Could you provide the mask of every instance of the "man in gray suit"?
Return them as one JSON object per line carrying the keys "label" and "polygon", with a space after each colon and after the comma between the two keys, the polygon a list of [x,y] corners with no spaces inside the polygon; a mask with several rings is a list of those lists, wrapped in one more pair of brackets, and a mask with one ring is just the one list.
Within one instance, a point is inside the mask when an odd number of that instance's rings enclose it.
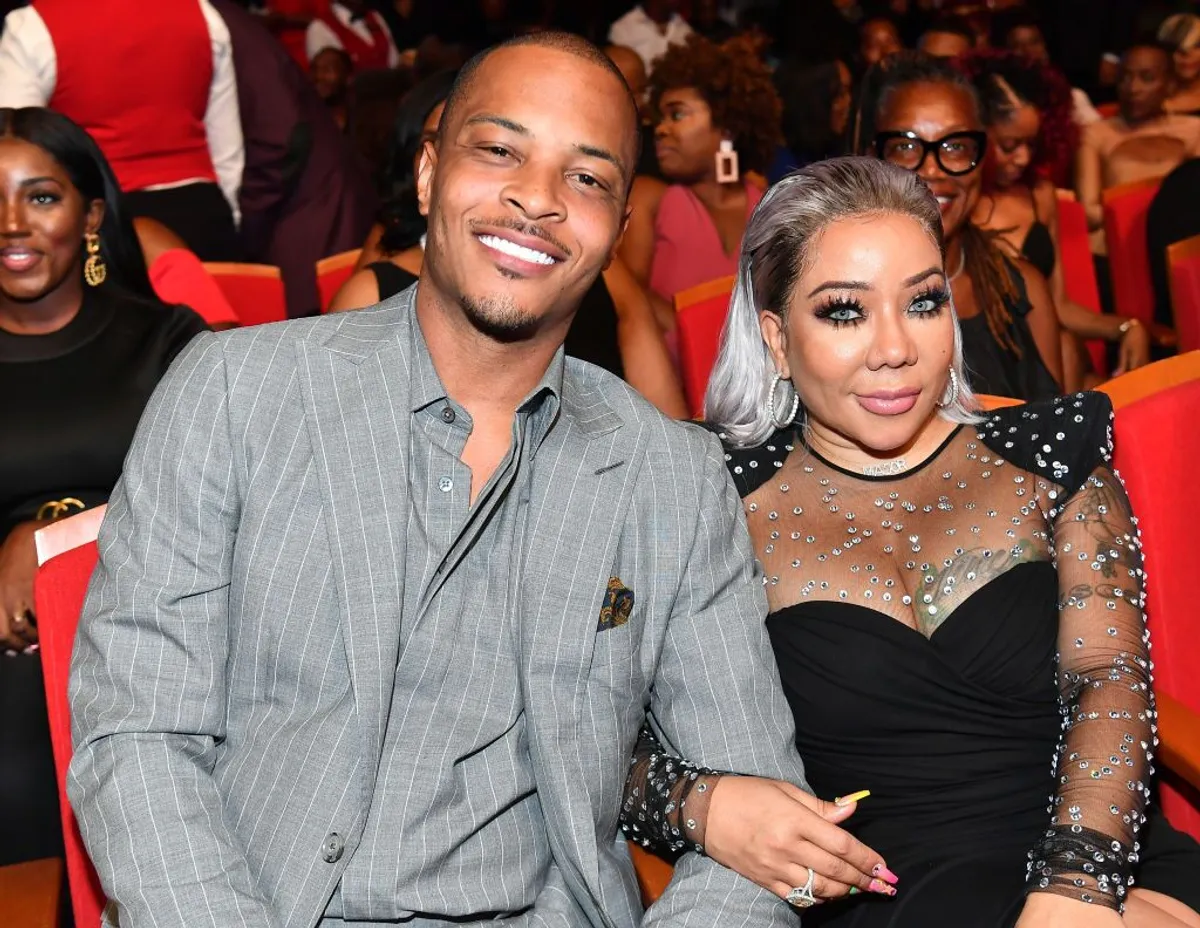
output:
{"label": "man in gray suit", "polygon": [[796,917],[782,901],[703,856],[686,854],[665,897],[645,916],[617,825],[629,757],[647,710],[665,744],[708,766],[804,782],[763,623],[765,600],[719,443],[700,428],[667,420],[610,374],[563,356],[562,343],[580,299],[615,252],[637,153],[637,110],[621,78],[596,48],[555,33],[508,43],[465,69],[448,103],[439,141],[424,151],[418,186],[430,228],[419,286],[371,310],[200,337],[172,369],[145,414],[100,536],[101,561],[81,622],[70,687],[77,748],[68,777],[71,800],[120,927],[411,925],[415,928],[486,921],[544,927],[791,925]]}

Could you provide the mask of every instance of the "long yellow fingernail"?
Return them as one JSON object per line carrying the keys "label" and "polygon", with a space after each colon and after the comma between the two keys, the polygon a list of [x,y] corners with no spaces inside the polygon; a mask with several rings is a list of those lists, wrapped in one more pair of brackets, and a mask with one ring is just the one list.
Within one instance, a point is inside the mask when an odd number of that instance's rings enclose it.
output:
{"label": "long yellow fingernail", "polygon": [[836,806],[843,807],[871,796],[871,790],[861,790],[841,797],[836,798],[834,802]]}

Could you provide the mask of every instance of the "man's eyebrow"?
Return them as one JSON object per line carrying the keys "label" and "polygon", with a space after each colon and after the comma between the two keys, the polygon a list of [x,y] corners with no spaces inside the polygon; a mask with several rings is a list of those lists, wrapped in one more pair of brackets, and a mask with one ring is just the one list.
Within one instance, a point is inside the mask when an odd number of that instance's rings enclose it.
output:
{"label": "man's eyebrow", "polygon": [[520,135],[527,136],[531,135],[530,129],[512,120],[497,115],[489,114],[479,114],[466,120],[466,125],[491,124],[501,127]]}
{"label": "man's eyebrow", "polygon": [[576,144],[574,147],[577,152],[588,157],[595,158],[606,161],[612,164],[620,170],[623,175],[627,172],[624,164],[618,156],[606,149],[590,145],[582,144]]}
{"label": "man's eyebrow", "polygon": [[[466,120],[465,125],[495,125],[525,137],[529,137],[533,134],[529,128],[513,120],[498,115],[485,113],[473,116]],[[597,146],[582,143],[578,143],[572,147],[577,153],[611,163],[625,176],[628,172],[626,165],[617,155],[607,149]]]}

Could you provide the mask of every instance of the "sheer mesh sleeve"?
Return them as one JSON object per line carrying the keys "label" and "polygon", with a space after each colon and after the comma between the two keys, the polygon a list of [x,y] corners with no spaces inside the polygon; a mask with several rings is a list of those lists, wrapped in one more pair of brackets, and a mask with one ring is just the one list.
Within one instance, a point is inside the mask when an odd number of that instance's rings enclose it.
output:
{"label": "sheer mesh sleeve", "polygon": [[1056,513],[1054,535],[1060,590],[1060,614],[1058,679],[1062,697],[1063,731],[1056,760],[1057,790],[1051,802],[1051,825],[1030,855],[1029,889],[1062,895],[1121,910],[1138,854],[1138,833],[1144,822],[1156,728],[1150,681],[1149,642],[1144,620],[1144,575],[1137,527],[1122,484],[1108,462],[1108,453]]}
{"label": "sheer mesh sleeve", "polygon": [[704,854],[705,825],[712,791],[722,774],[687,762],[666,752],[647,724],[642,730],[632,760],[626,784],[620,821],[623,832],[628,839],[664,857],[673,857],[688,851]]}

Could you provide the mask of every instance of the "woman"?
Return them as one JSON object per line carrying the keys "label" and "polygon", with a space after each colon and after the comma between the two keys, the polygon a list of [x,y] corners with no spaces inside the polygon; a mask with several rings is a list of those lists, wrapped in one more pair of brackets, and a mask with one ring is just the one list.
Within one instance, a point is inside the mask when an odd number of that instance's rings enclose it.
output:
{"label": "woman", "polygon": [[1077,339],[1103,339],[1119,346],[1116,374],[1149,363],[1151,343],[1149,331],[1136,319],[1092,312],[1067,299],[1059,244],[1057,195],[1053,179],[1059,165],[1068,168],[1079,136],[1071,117],[1070,89],[1056,72],[1010,53],[977,53],[959,63],[976,88],[989,141],[984,167],[985,187],[972,221],[995,236],[994,241],[1012,257],[1029,261],[1048,282],[1060,322],[1067,335],[1062,345],[1067,388],[1082,384],[1082,349]]}
{"label": "woman", "polygon": [[[1099,394],[1078,394],[979,416],[967,376],[938,203],[910,172],[866,158],[814,164],[770,190],[747,230],[734,298],[706,399],[706,415],[723,439],[765,580],[769,631],[810,784],[819,796],[862,790],[848,829],[884,856],[898,892],[863,895],[804,914],[804,924],[843,928],[1176,927],[1198,924],[1200,847],[1153,814],[1145,826],[1154,717],[1138,535],[1125,493],[1111,466],[1110,403]],[[707,774],[700,778],[709,807],[668,808],[655,784],[693,772],[668,761],[645,735],[635,771],[652,785],[644,809],[626,804],[626,830],[654,847],[695,821],[712,856],[803,908],[844,892],[834,859],[813,864],[810,850],[784,839],[804,814],[774,782]]]}
{"label": "woman", "polygon": [[[455,78],[455,72],[446,72],[429,77],[411,89],[397,112],[393,142],[384,174],[383,204],[380,219],[369,235],[356,272],[339,290],[330,306],[333,312],[372,306],[418,282],[423,261],[426,223],[417,201],[416,176],[418,161],[424,145],[435,139],[444,104]],[[601,366],[623,379],[667,415],[686,419],[688,410],[683,392],[645,294],[618,258],[605,270],[586,295],[568,333],[564,346],[568,354]]]}
{"label": "woman", "polygon": [[43,108],[0,109],[0,187],[5,219],[0,229],[0,396],[0,432],[6,439],[0,462],[0,653],[0,704],[6,707],[0,730],[0,829],[5,835],[0,865],[61,854],[61,830],[33,612],[34,532],[49,521],[104,502],[117,479],[143,407],[171,360],[205,324],[185,307],[169,307],[156,300],[114,176],[92,138],[66,118]]}
{"label": "woman", "polygon": [[670,185],[639,176],[630,195],[631,214],[619,256],[651,298],[660,326],[668,333],[674,330],[673,296],[679,292],[735,272],[737,252],[746,223],[762,195],[760,187],[747,178],[747,172],[766,172],[782,139],[779,131],[781,106],[768,71],[743,39],[716,45],[694,34],[682,45],[673,46],[655,63],[650,82],[651,101],[660,119],[655,135],[659,166]]}
{"label": "woman", "polygon": [[1193,14],[1177,14],[1166,18],[1158,32],[1158,40],[1172,52],[1174,83],[1173,91],[1165,105],[1166,112],[1200,116],[1200,16]]}
{"label": "woman", "polygon": [[1059,323],[1047,282],[1029,262],[1009,257],[993,243],[993,237],[969,221],[979,206],[983,182],[982,164],[987,144],[978,97],[968,80],[947,63],[916,53],[901,53],[869,77],[860,124],[861,150],[916,172],[935,193],[942,215],[955,309],[962,326],[966,361],[981,392],[1028,400],[1045,398],[1059,393],[1063,381]]}

